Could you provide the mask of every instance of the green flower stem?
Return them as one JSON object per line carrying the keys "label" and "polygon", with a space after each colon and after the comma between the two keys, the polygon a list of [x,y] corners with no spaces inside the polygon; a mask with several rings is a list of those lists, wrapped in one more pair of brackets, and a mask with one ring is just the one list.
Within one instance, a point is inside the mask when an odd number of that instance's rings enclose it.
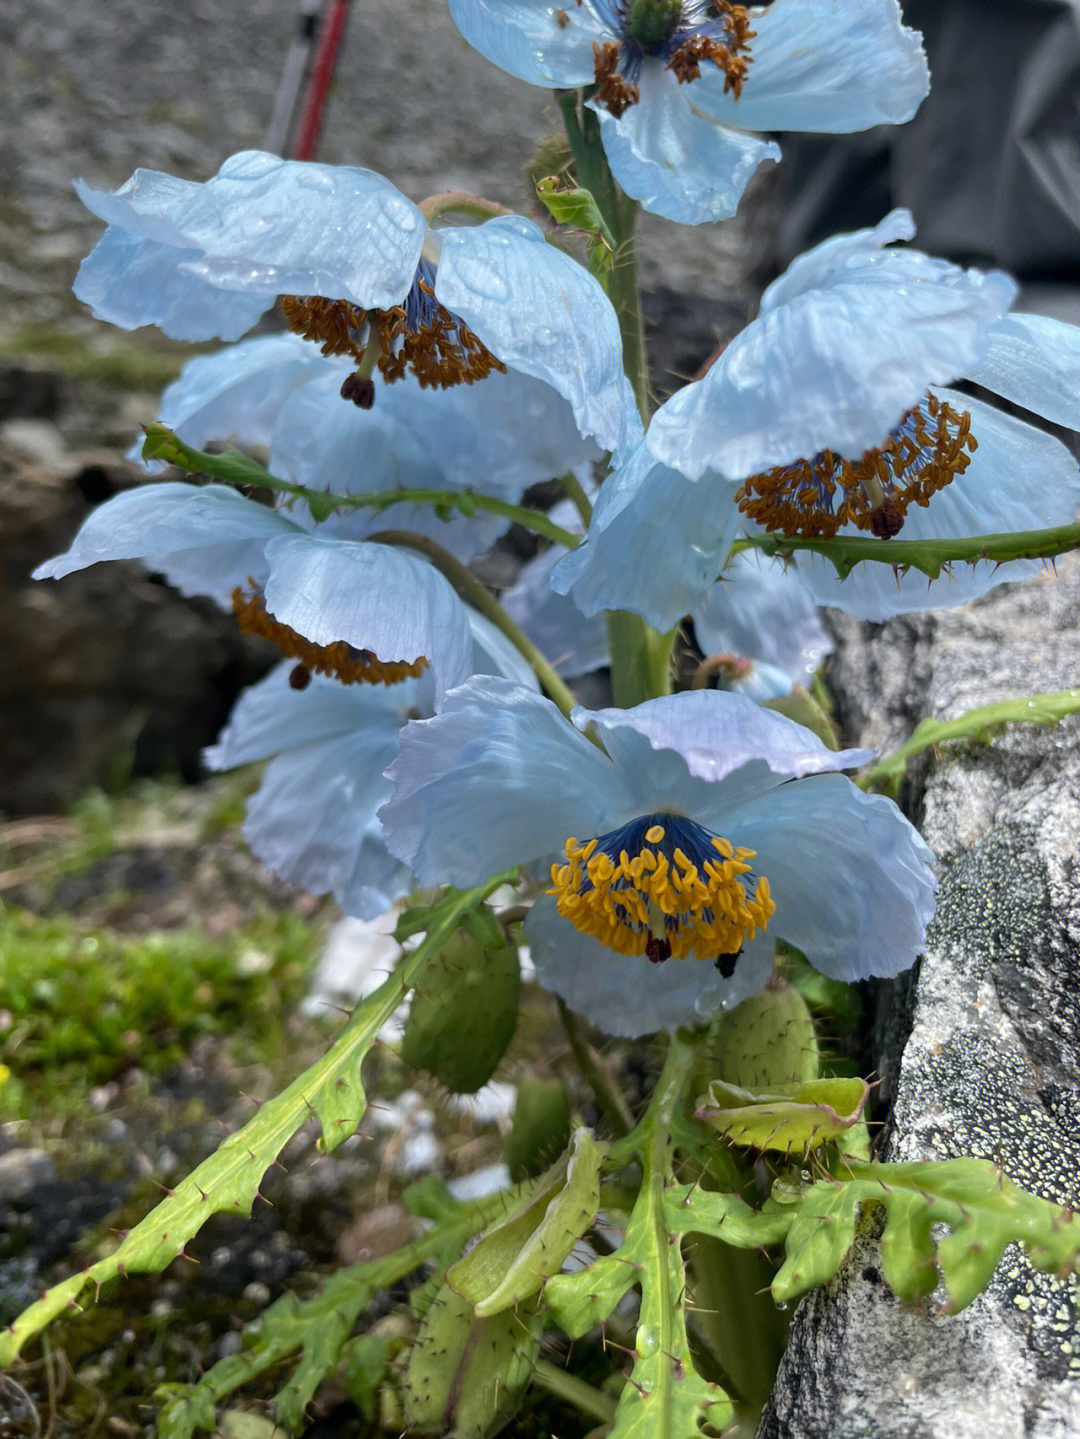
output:
{"label": "green flower stem", "polygon": [[561,998],[556,998],[560,1017],[574,1056],[583,1075],[589,1084],[598,1105],[616,1135],[623,1138],[634,1129],[634,1119],[626,1100],[607,1067],[588,1041],[581,1021],[570,1011]]}
{"label": "green flower stem", "polygon": [[368,535],[370,541],[412,549],[422,554],[446,577],[465,600],[494,624],[519,651],[531,665],[545,691],[567,717],[578,702],[543,654],[514,622],[480,581],[452,554],[428,538],[404,531],[386,530]]}
{"label": "green flower stem", "polygon": [[615,1415],[616,1401],[580,1378],[545,1360],[538,1360],[534,1366],[533,1380],[554,1396],[570,1404],[583,1413],[603,1424],[612,1424]]}
{"label": "green flower stem", "polygon": [[591,519],[593,507],[582,485],[573,472],[569,471],[559,479],[566,496],[575,506],[583,522],[587,527]]}
{"label": "green flower stem", "polygon": [[429,197],[420,203],[419,207],[428,223],[432,224],[445,216],[455,215],[480,222],[492,218],[514,214],[508,207],[467,192],[445,191]]}
{"label": "green flower stem", "polygon": [[901,569],[915,568],[931,579],[937,578],[951,563],[974,563],[982,560],[1000,563],[1027,558],[1051,559],[1080,547],[1080,524],[1073,523],[1034,531],[981,535],[958,538],[915,540],[881,540],[860,536],[839,536],[831,539],[795,537],[771,534],[749,536],[734,542],[732,553],[755,548],[769,556],[786,557],[803,550],[820,554],[832,563],[841,579],[845,578],[859,562],[873,561]]}
{"label": "green flower stem", "polygon": [[399,489],[346,495],[318,490],[280,479],[251,457],[233,450],[211,455],[188,446],[167,427],[156,422],[147,426],[141,457],[148,460],[162,460],[192,473],[203,474],[240,488],[258,487],[304,501],[317,521],[340,509],[370,508],[380,511],[402,503],[429,504],[436,508],[455,509],[466,515],[478,510],[496,514],[569,549],[577,547],[579,538],[551,521],[546,513],[471,491],[449,491],[430,488]]}
{"label": "green flower stem", "polygon": [[630,708],[648,699],[668,694],[671,688],[670,661],[676,630],[663,635],[651,628],[638,616],[627,612],[613,611],[608,614],[608,635],[614,705],[623,708]]}

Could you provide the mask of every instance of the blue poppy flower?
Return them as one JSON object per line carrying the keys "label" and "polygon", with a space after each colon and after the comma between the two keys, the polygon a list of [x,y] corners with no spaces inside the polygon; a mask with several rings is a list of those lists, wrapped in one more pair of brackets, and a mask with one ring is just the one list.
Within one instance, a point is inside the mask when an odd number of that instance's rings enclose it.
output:
{"label": "blue poppy flower", "polygon": [[206,595],[234,611],[243,629],[265,636],[297,663],[296,684],[306,683],[312,673],[334,674],[343,683],[390,683],[431,670],[438,695],[471,674],[472,639],[466,608],[441,574],[420,557],[386,545],[339,539],[304,528],[280,511],[261,505],[226,487],[165,482],[120,492],[90,513],[67,551],[41,564],[32,572],[35,579],[58,578],[104,560],[139,559],[185,593]]}
{"label": "blue poppy flower", "polygon": [[[258,788],[247,803],[243,835],[254,854],[283,879],[311,893],[331,893],[346,914],[368,920],[383,912],[415,886],[411,869],[387,850],[376,810],[392,796],[392,785],[382,773],[398,753],[398,730],[411,719],[433,714],[437,698],[430,671],[390,686],[344,685],[316,674],[301,691],[292,684],[292,666],[286,662],[241,696],[216,744],[203,752],[206,765],[215,771],[268,760]],[[475,672],[500,674],[526,686],[536,683],[526,662],[489,623],[470,609],[468,619],[473,642],[469,665]]]}
{"label": "blue poppy flower", "polygon": [[81,199],[109,228],[80,268],[73,290],[99,317],[128,329],[150,322],[177,339],[239,338],[279,299],[293,329],[354,363],[343,392],[359,405],[371,405],[373,368],[392,381],[410,370],[420,382],[437,388],[479,380],[507,368],[546,382],[571,404],[580,429],[610,451],[624,444],[628,401],[617,318],[601,287],[579,264],[547,242],[540,228],[519,216],[502,216],[475,227],[430,229],[421,210],[381,177],[367,170],[290,161],[259,152],[242,152],[226,161],[217,175],[201,184],[141,169],[114,193],[76,185]]}
{"label": "blue poppy flower", "polygon": [[450,0],[451,15],[467,41],[490,61],[531,84],[555,88],[596,85],[591,107],[599,117],[608,163],[623,189],[649,210],[684,224],[714,221],[733,215],[750,176],[764,160],[781,158],[778,145],[754,131],[850,132],[909,120],[929,90],[929,77],[919,35],[902,25],[897,0],[774,0],[767,10],[754,11],[726,0],[572,0],[560,9],[545,0]]}
{"label": "blue poppy flower", "polygon": [[[310,489],[345,494],[413,488],[469,490],[517,501],[529,486],[600,458],[599,447],[579,433],[569,404],[548,385],[517,372],[494,374],[482,385],[438,391],[422,387],[409,375],[389,389],[371,411],[340,404],[339,388],[351,365],[344,357],[325,357],[295,334],[251,338],[211,355],[193,358],[160,398],[159,417],[187,443],[203,449],[211,441],[263,446],[269,450],[268,469],[279,477]],[[407,530],[429,536],[465,561],[488,548],[510,522],[480,509],[469,516],[455,508],[443,519],[428,505],[401,504],[382,510],[376,518],[369,509],[342,510],[321,523],[320,532],[361,539],[374,528]],[[307,507],[294,504],[288,513],[301,521]]]}
{"label": "blue poppy flower", "polygon": [[[731,342],[703,377],[678,391],[654,414],[647,433],[615,473],[611,497],[600,496],[587,542],[559,565],[552,580],[589,614],[603,608],[630,608],[665,630],[690,610],[715,574],[741,526],[789,534],[830,535],[857,528],[882,537],[943,538],[1046,527],[1071,521],[1080,497],[1080,471],[1066,448],[1041,429],[949,387],[963,377],[1058,424],[1080,425],[1080,330],[1060,322],[1007,314],[1017,289],[1007,275],[966,270],[913,250],[883,247],[914,234],[910,214],[897,210],[873,229],[835,238],[802,256],[764,294],[760,316]],[[895,576],[885,565],[862,564],[842,583],[825,559],[801,553],[793,563],[814,599],[867,619],[958,603],[1039,569],[1038,560],[964,568],[928,587],[920,573]],[[637,556],[632,574],[622,570],[617,556],[624,550]]]}
{"label": "blue poppy flower", "polygon": [[380,810],[388,847],[414,870],[420,883],[473,884],[508,863],[528,863],[555,856],[549,893],[535,905],[526,928],[539,979],[607,1032],[634,1035],[699,1019],[762,988],[771,972],[775,938],[787,939],[829,976],[847,980],[898,973],[913,962],[923,942],[935,885],[928,848],[890,800],[862,793],[838,771],[871,758],[869,751],[830,752],[810,731],[735,694],[692,690],[623,710],[575,710],[569,723],[548,700],[504,680],[474,678],[447,694],[439,715],[403,729],[400,756],[388,769],[395,797]]}

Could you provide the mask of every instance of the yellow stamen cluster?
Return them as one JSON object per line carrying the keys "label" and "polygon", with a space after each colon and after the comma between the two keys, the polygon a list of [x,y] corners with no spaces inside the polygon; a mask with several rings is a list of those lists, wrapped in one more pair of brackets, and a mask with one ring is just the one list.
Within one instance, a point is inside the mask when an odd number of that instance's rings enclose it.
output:
{"label": "yellow stamen cluster", "polygon": [[[250,593],[238,585],[232,592],[232,607],[242,630],[267,638],[287,656],[298,660],[305,670],[336,677],[343,683],[395,684],[405,679],[421,676],[429,661],[422,657],[412,662],[381,661],[372,651],[357,649],[343,641],[324,646],[311,642],[269,614],[263,597],[251,580]],[[304,688],[304,682],[293,682],[293,688]]]}
{"label": "yellow stamen cluster", "polygon": [[868,451],[854,462],[826,449],[811,460],[802,460],[748,478],[735,494],[739,509],[768,530],[791,536],[833,536],[849,522],[884,539],[900,531],[910,504],[926,507],[934,494],[964,472],[977,445],[968,411],[959,413],[929,392],[922,402],[906,412],[885,445]]}
{"label": "yellow stamen cluster", "polygon": [[552,894],[557,897],[557,910],[580,930],[616,952],[628,955],[648,955],[650,959],[682,958],[715,959],[736,954],[758,929],[764,929],[775,910],[766,877],[758,878],[751,895],[743,878],[749,873],[754,850],[733,847],[725,838],[707,837],[715,855],[697,864],[678,845],[669,856],[661,847],[667,832],[659,822],[647,828],[640,851],[631,857],[624,848],[616,858],[599,847],[597,838],[582,844],[574,837],[565,841],[566,864],[552,866]]}
{"label": "yellow stamen cluster", "polygon": [[487,377],[494,370],[505,373],[506,365],[494,356],[464,322],[434,300],[434,289],[424,278],[417,282],[427,304],[425,321],[410,326],[405,305],[383,310],[364,310],[348,302],[315,296],[281,296],[278,300],[292,330],[319,344],[324,355],[350,355],[362,366],[368,344],[374,339],[379,348],[378,369],[389,383],[411,370],[422,387],[447,388],[461,383],[470,384]]}

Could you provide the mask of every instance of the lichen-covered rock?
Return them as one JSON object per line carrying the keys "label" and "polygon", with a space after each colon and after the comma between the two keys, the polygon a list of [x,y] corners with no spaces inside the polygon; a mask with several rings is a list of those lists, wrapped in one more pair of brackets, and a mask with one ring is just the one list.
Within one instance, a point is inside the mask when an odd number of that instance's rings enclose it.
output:
{"label": "lichen-covered rock", "polygon": [[[903,797],[940,860],[942,885],[925,957],[913,977],[883,988],[878,1057],[890,1110],[882,1157],[895,1160],[985,1156],[1028,1189],[1068,1206],[1080,1207],[1080,897],[1075,880],[1080,837],[1080,717],[1052,729],[1016,726],[989,744],[952,743],[911,768]],[[881,1279],[871,1219],[835,1282],[806,1299],[794,1319],[790,1346],[758,1433],[763,1439],[1063,1439],[1080,1434],[1080,1311],[1077,1283],[1036,1273],[1018,1248],[1008,1249],[989,1290],[960,1315],[948,1315],[936,1297],[914,1307],[898,1304]],[[994,700],[1075,686],[1080,669],[1080,561],[1072,557],[1047,574],[963,609],[875,628],[841,621],[843,640],[833,677],[853,742],[895,744],[923,716],[950,718]]]}

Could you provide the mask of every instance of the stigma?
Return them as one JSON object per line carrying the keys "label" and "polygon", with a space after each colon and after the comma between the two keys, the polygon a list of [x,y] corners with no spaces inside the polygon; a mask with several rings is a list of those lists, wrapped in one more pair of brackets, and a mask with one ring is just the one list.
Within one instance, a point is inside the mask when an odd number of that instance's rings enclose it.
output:
{"label": "stigma", "polygon": [[685,816],[661,813],[635,819],[621,828],[584,842],[570,837],[565,843],[566,863],[552,866],[552,895],[556,896],[558,911],[577,928],[619,954],[644,956],[657,964],[671,957],[713,960],[722,973],[729,977],[743,945],[764,929],[775,910],[766,876],[754,877],[749,862],[756,852],[733,845]]}
{"label": "stigma", "polygon": [[748,478],[734,495],[740,510],[767,530],[793,536],[832,538],[847,523],[887,540],[901,531],[909,505],[927,506],[932,496],[965,472],[978,443],[971,432],[969,411],[958,412],[929,392],[903,416],[882,447],[869,450],[854,462],[825,449],[809,460],[800,460]]}
{"label": "stigma", "polygon": [[290,686],[295,689],[306,689],[312,672],[336,678],[344,684],[364,683],[389,685],[421,675],[429,663],[423,656],[412,662],[382,661],[373,651],[356,648],[342,640],[324,646],[311,642],[267,612],[263,596],[254,581],[249,579],[250,591],[238,586],[232,591],[232,606],[242,631],[267,638],[287,657],[299,661],[290,675]]}
{"label": "stigma", "polygon": [[344,381],[341,395],[364,409],[371,408],[375,397],[371,371],[377,368],[387,383],[399,379],[409,370],[422,387],[447,388],[460,384],[472,384],[487,377],[493,370],[505,373],[506,365],[491,353],[464,321],[438,302],[435,295],[436,264],[422,255],[411,288],[401,304],[387,309],[363,309],[347,301],[315,296],[281,296],[278,301],[292,330],[320,344],[323,355],[350,355],[357,363],[357,370]]}
{"label": "stigma", "polygon": [[643,64],[649,59],[661,61],[681,84],[700,78],[702,62],[714,64],[724,75],[724,92],[740,96],[750,58],[749,42],[753,37],[746,8],[726,0],[603,0],[599,7],[617,39],[593,45],[596,98],[616,119],[641,98],[638,82]]}

